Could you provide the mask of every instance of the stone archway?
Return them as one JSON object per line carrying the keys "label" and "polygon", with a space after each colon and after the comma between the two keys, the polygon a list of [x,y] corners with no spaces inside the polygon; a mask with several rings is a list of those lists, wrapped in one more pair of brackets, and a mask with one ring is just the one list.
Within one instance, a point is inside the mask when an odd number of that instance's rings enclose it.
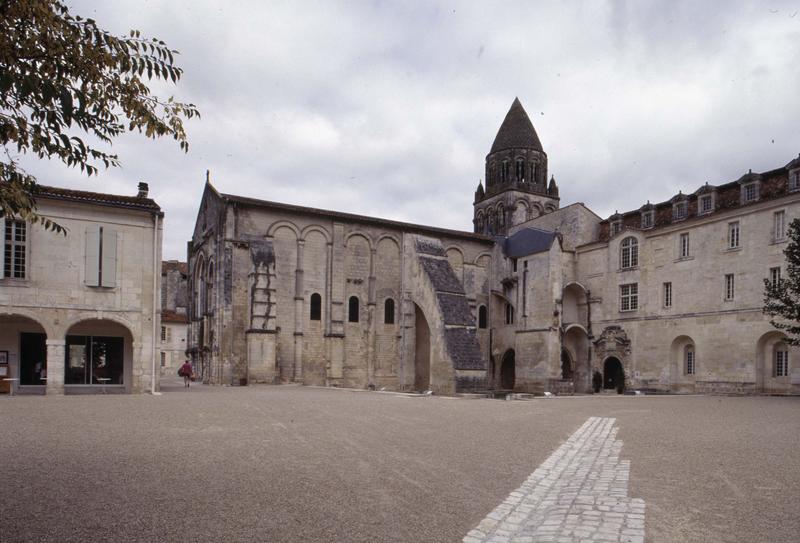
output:
{"label": "stone archway", "polygon": [[622,364],[618,358],[612,356],[605,360],[603,366],[603,389],[618,389],[621,385],[624,389],[624,373]]}
{"label": "stone archway", "polygon": [[430,328],[427,319],[419,306],[415,304],[415,352],[414,375],[414,389],[420,391],[425,391],[430,389]]}
{"label": "stone archway", "polygon": [[515,352],[513,349],[509,349],[503,356],[501,364],[500,375],[500,388],[506,390],[513,390],[515,385]]}
{"label": "stone archway", "polygon": [[10,393],[12,386],[14,394],[23,393],[29,393],[40,394],[44,393],[47,377],[48,366],[46,341],[48,337],[44,325],[34,318],[25,315],[15,314],[0,314],[0,351],[4,351],[4,356],[0,361],[0,379],[14,379],[7,381],[0,381],[0,393]]}
{"label": "stone archway", "polygon": [[566,380],[572,380],[574,371],[573,370],[574,367],[572,358],[568,350],[562,347],[561,358],[561,379]]}

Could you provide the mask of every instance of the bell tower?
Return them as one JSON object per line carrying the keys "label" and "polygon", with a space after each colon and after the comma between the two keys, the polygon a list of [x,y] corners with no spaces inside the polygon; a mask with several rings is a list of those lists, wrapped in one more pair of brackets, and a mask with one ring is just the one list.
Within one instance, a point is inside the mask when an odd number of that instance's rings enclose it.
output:
{"label": "bell tower", "polygon": [[559,205],[558,188],[553,177],[548,182],[547,171],[547,158],[537,134],[519,99],[515,98],[496,136],[490,151],[486,158],[485,176],[486,186],[480,183],[475,193],[474,208],[474,232],[492,235],[506,235],[511,227],[557,209]]}

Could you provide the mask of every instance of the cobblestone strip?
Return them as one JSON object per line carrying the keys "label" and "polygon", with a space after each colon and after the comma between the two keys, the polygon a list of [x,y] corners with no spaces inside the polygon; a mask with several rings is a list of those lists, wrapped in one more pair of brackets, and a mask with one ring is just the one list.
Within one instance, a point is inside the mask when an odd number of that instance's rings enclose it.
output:
{"label": "cobblestone strip", "polygon": [[644,541],[645,501],[628,497],[629,461],[618,459],[623,443],[616,439],[615,418],[591,417],[561,446],[536,469],[521,486],[464,537],[463,543],[518,543],[551,542],[566,543],[609,542],[640,543]]}

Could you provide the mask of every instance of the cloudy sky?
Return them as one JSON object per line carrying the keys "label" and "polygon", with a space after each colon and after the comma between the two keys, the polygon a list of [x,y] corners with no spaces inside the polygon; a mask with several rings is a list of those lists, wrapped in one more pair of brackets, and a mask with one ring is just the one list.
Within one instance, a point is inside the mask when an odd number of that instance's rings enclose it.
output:
{"label": "cloudy sky", "polygon": [[113,145],[124,166],[89,179],[54,162],[25,164],[44,184],[134,195],[138,181],[150,182],[151,194],[166,212],[164,259],[184,259],[207,171],[218,190],[252,197],[471,231],[473,191],[483,174],[484,158],[515,95],[519,97],[534,123],[561,191],[561,205],[582,201],[603,217],[698,188],[702,183],[718,184],[734,180],[749,168],[759,172],[782,166],[800,153],[800,1],[708,2],[451,2],[299,2],[172,0],[80,1],[68,2],[74,13],[95,18],[105,29],[121,34],[134,27],[180,51],[178,63],[186,72],[178,87],[158,87],[158,93],[196,104],[203,118],[187,122],[191,151],[183,155],[175,142],[128,135]]}

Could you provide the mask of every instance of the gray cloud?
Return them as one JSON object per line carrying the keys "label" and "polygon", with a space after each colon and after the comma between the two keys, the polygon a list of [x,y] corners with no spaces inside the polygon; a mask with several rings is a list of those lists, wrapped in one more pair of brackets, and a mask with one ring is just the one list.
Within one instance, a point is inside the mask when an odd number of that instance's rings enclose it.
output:
{"label": "gray cloud", "polygon": [[471,201],[487,151],[514,96],[520,96],[540,136],[561,189],[562,205],[581,200],[603,217],[698,188],[703,182],[722,183],[738,178],[746,169],[765,170],[783,165],[798,154],[800,27],[800,3],[609,2],[568,5],[521,3],[350,3],[151,1],[118,0],[101,6],[83,0],[73,3],[73,12],[95,17],[104,27],[121,34],[134,27],[179,49],[185,76],[177,87],[158,87],[160,93],[198,104],[203,119],[187,123],[192,148],[186,156],[169,140],[152,142],[135,135],[124,136],[113,146],[125,166],[89,180],[54,163],[25,162],[44,184],[132,194],[139,180],[149,180],[152,194],[166,211],[165,258],[185,258],[186,241],[190,236],[207,168],[217,189],[248,196],[467,230],[471,229]]}

